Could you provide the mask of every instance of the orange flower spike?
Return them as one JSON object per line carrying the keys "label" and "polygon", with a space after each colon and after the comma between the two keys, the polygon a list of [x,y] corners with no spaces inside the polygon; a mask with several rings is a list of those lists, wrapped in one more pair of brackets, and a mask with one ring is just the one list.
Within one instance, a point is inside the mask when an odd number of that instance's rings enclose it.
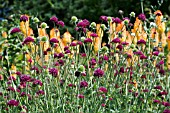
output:
{"label": "orange flower spike", "polygon": [[167,34],[167,41],[168,47],[168,51],[170,51],[170,29]]}
{"label": "orange flower spike", "polygon": [[158,10],[155,12],[154,13],[156,16],[155,22],[156,22],[158,33],[161,34],[164,32],[165,32],[165,24],[166,23],[162,22],[163,16],[160,10]]}
{"label": "orange flower spike", "polygon": [[[28,36],[28,33],[27,35],[29,28],[29,16],[27,15],[21,15],[20,20],[20,29],[25,36]],[[25,17],[24,18],[24,16],[25,16]],[[23,18],[22,19],[22,17],[23,17]]]}
{"label": "orange flower spike", "polygon": [[10,70],[11,74],[11,77],[12,75],[15,79],[16,77],[16,67],[13,63]]}
{"label": "orange flower spike", "polygon": [[168,54],[167,57],[167,66],[170,71],[170,54]]}
{"label": "orange flower spike", "polygon": [[8,34],[7,36],[7,32],[3,31],[2,33],[2,37],[7,38]]}
{"label": "orange flower spike", "polygon": [[68,46],[66,45],[71,43],[71,37],[72,37],[70,33],[68,31],[64,33],[63,36],[62,41],[65,47],[66,46]]}
{"label": "orange flower spike", "polygon": [[110,27],[109,34],[110,32],[109,42],[113,40],[115,36],[116,27],[116,23],[110,23]]}

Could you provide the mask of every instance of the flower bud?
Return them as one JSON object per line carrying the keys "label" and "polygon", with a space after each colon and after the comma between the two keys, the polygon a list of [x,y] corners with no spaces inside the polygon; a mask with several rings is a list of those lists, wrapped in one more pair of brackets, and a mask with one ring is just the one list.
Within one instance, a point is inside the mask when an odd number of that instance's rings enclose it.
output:
{"label": "flower bud", "polygon": [[48,40],[46,36],[43,36],[41,39],[41,41],[46,42]]}
{"label": "flower bud", "polygon": [[47,24],[44,22],[42,23],[41,24],[41,28],[48,28]]}
{"label": "flower bud", "polygon": [[95,29],[96,27],[96,23],[94,22],[93,21],[90,25],[91,28]]}
{"label": "flower bud", "polygon": [[105,24],[101,24],[101,28],[104,30],[108,29],[107,28]]}
{"label": "flower bud", "polygon": [[132,17],[135,17],[135,13],[133,12],[132,11],[129,15]]}
{"label": "flower bud", "polygon": [[107,21],[110,22],[112,22],[112,17],[107,17]]}
{"label": "flower bud", "polygon": [[76,16],[72,16],[71,19],[71,21],[76,23],[78,20]]}
{"label": "flower bud", "polygon": [[83,43],[86,38],[85,37],[81,37],[81,40]]}
{"label": "flower bud", "polygon": [[40,20],[36,17],[33,19],[34,23],[38,23],[39,21]]}
{"label": "flower bud", "polygon": [[81,72],[85,72],[85,69],[83,65],[81,65],[78,67],[78,71]]}

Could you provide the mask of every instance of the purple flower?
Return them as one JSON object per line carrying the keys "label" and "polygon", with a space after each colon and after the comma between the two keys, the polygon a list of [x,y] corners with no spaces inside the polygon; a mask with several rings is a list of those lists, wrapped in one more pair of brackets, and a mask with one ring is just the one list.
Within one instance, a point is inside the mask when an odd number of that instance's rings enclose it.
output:
{"label": "purple flower", "polygon": [[7,105],[12,106],[18,106],[19,104],[20,103],[16,100],[12,99],[13,100],[9,100],[7,103]]}
{"label": "purple flower", "polygon": [[50,19],[51,22],[57,23],[58,22],[58,18],[56,16],[52,16]]}
{"label": "purple flower", "polygon": [[78,21],[77,27],[82,27],[83,28],[87,27],[90,23],[87,19],[85,19],[83,20],[79,22]]}
{"label": "purple flower", "polygon": [[160,74],[165,75],[165,70],[164,69],[160,69],[159,72]]}
{"label": "purple flower", "polygon": [[94,71],[94,76],[99,77],[105,76],[104,75],[104,71],[99,68]]}
{"label": "purple flower", "polygon": [[77,97],[82,99],[83,97],[84,99],[84,95],[80,94],[78,94]]}
{"label": "purple flower", "polygon": [[28,37],[24,39],[23,44],[27,44],[31,42],[34,42],[34,39],[32,37],[28,36]]}
{"label": "purple flower", "polygon": [[103,93],[107,93],[108,91],[105,87],[101,87],[100,86],[99,91]]}
{"label": "purple flower", "polygon": [[84,41],[84,43],[92,43],[92,39],[90,38],[86,38]]}
{"label": "purple flower", "polygon": [[120,70],[121,73],[124,73],[125,72],[124,67],[121,67]]}
{"label": "purple flower", "polygon": [[80,88],[85,87],[89,86],[87,85],[89,84],[85,81],[81,81],[80,84]]}
{"label": "purple flower", "polygon": [[[115,17],[113,22],[118,23],[116,24],[120,24],[122,22],[120,18],[116,17],[116,19]],[[113,20],[113,19],[112,18],[112,20]]]}
{"label": "purple flower", "polygon": [[99,36],[95,33],[91,33],[90,36],[93,37],[97,37]]}
{"label": "purple flower", "polygon": [[142,54],[141,56],[140,54],[140,59],[147,59],[147,56],[146,56]]}
{"label": "purple flower", "polygon": [[50,41],[50,43],[59,43],[59,41],[55,38],[51,38]]}
{"label": "purple flower", "polygon": [[116,43],[120,43],[120,41],[121,43],[120,38],[115,38],[110,42]]}
{"label": "purple flower", "polygon": [[27,82],[31,80],[31,79],[30,75],[24,75],[24,74],[20,76],[20,81],[23,82]]}
{"label": "purple flower", "polygon": [[34,80],[32,85],[34,86],[38,85],[42,86],[44,84],[39,80]]}
{"label": "purple flower", "polygon": [[68,54],[72,52],[70,50],[66,50],[65,53]]}
{"label": "purple flower", "polygon": [[162,91],[161,93],[160,91],[160,95],[167,95],[169,93],[165,91]]}
{"label": "purple flower", "polygon": [[26,96],[26,94],[27,93],[23,92],[19,95],[22,97]]}
{"label": "purple flower", "polygon": [[168,109],[166,109],[162,112],[165,113],[170,113],[170,110]]}
{"label": "purple flower", "polygon": [[15,89],[11,86],[10,85],[7,89],[7,91],[15,91]]}
{"label": "purple flower", "polygon": [[44,95],[45,94],[43,90],[40,90],[35,93],[38,95]]}
{"label": "purple flower", "polygon": [[77,44],[75,42],[71,42],[70,46],[76,46]]}
{"label": "purple flower", "polygon": [[166,107],[170,106],[170,103],[168,102],[162,102],[162,106],[163,105]]}
{"label": "purple flower", "polygon": [[103,56],[103,60],[108,61],[109,59],[109,57],[105,55]]}
{"label": "purple flower", "polygon": [[148,89],[144,89],[143,92],[148,92],[149,90]]}
{"label": "purple flower", "polygon": [[145,14],[141,13],[142,14],[138,15],[138,17],[141,21],[145,21],[146,19],[146,18]]}
{"label": "purple flower", "polygon": [[155,51],[154,50],[153,55],[158,56],[159,55],[159,51]]}
{"label": "purple flower", "polygon": [[162,88],[162,86],[158,86],[160,85],[156,86],[155,85],[154,89],[158,89],[161,90]]}
{"label": "purple flower", "polygon": [[11,34],[18,33],[16,32],[20,32],[22,31],[18,28],[13,28],[10,33]]}
{"label": "purple flower", "polygon": [[57,24],[63,27],[64,27],[64,22],[62,21],[58,21]]}
{"label": "purple flower", "polygon": [[153,100],[154,103],[160,103],[160,100]]}
{"label": "purple flower", "polygon": [[64,56],[64,54],[62,53],[60,53],[56,56],[59,58],[65,57]]}
{"label": "purple flower", "polygon": [[96,65],[96,59],[94,58],[92,58],[90,62],[91,65]]}
{"label": "purple flower", "polygon": [[65,46],[64,48],[64,52],[65,51],[69,49],[69,46]]}
{"label": "purple flower", "polygon": [[118,48],[121,52],[123,48],[123,47],[120,43],[116,48]]}
{"label": "purple flower", "polygon": [[49,73],[53,75],[51,76],[57,77],[58,73],[58,70],[55,68],[49,68]]}
{"label": "purple flower", "polygon": [[107,22],[107,16],[100,16],[100,20]]}
{"label": "purple flower", "polygon": [[159,65],[163,65],[164,64],[164,60],[161,60],[159,63]]}
{"label": "purple flower", "polygon": [[142,39],[138,40],[137,44],[146,44],[146,41]]}
{"label": "purple flower", "polygon": [[64,61],[61,59],[59,59],[59,63],[61,66],[64,65]]}
{"label": "purple flower", "polygon": [[139,55],[143,55],[143,54],[140,50],[136,52],[134,52],[134,54]]}
{"label": "purple flower", "polygon": [[26,15],[22,15],[20,18],[21,23],[23,20],[24,22],[28,21],[28,17]]}
{"label": "purple flower", "polygon": [[75,87],[77,85],[72,84],[68,84],[69,87]]}

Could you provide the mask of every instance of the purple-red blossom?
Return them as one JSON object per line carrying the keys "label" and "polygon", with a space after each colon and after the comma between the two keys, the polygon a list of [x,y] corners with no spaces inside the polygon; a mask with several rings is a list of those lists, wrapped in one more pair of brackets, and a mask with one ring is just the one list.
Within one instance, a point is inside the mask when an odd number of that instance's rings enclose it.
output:
{"label": "purple-red blossom", "polygon": [[93,37],[97,37],[99,36],[95,33],[91,33],[90,36]]}
{"label": "purple-red blossom", "polygon": [[57,23],[58,22],[58,18],[56,16],[52,16],[50,19],[51,22]]}
{"label": "purple-red blossom", "polygon": [[10,33],[11,34],[18,33],[16,32],[20,32],[22,31],[18,28],[13,28]]}
{"label": "purple-red blossom", "polygon": [[18,106],[19,104],[19,102],[17,100],[13,99],[11,101],[10,99],[7,103],[7,105],[12,106]]}
{"label": "purple-red blossom", "polygon": [[26,15],[22,15],[20,18],[20,22],[24,21],[24,22],[28,21],[28,17]]}
{"label": "purple-red blossom", "polygon": [[109,91],[104,87],[100,87],[99,90],[99,92],[106,93]]}
{"label": "purple-red blossom", "polygon": [[105,76],[104,75],[104,71],[102,69],[98,68],[94,71],[94,76],[99,77]]}
{"label": "purple-red blossom", "polygon": [[80,84],[80,88],[85,87],[89,86],[87,85],[89,84],[85,81],[81,81]]}
{"label": "purple-red blossom", "polygon": [[58,73],[58,70],[55,68],[49,68],[49,73],[53,75],[51,76],[57,77]]}
{"label": "purple-red blossom", "polygon": [[62,27],[64,27],[64,25],[65,25],[63,21],[58,21],[57,24]]}
{"label": "purple-red blossom", "polygon": [[145,14],[141,13],[142,14],[138,15],[138,17],[141,21],[145,21],[146,19],[146,18]]}
{"label": "purple-red blossom", "polygon": [[100,20],[107,22],[107,16],[100,16]]}
{"label": "purple-red blossom", "polygon": [[50,41],[50,43],[59,43],[58,39],[54,38],[51,38]]}
{"label": "purple-red blossom", "polygon": [[34,42],[34,39],[31,37],[29,36],[25,38],[23,42],[23,44],[27,44],[31,42]]}
{"label": "purple-red blossom", "polygon": [[84,41],[84,43],[92,43],[92,39],[90,38],[86,38]]}
{"label": "purple-red blossom", "polygon": [[110,42],[116,43],[120,43],[121,42],[120,38],[115,38]]}

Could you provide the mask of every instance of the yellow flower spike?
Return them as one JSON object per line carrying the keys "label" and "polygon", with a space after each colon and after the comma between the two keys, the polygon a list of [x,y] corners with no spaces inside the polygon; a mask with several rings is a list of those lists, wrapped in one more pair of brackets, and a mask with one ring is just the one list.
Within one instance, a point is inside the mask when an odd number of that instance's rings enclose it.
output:
{"label": "yellow flower spike", "polygon": [[110,23],[110,28],[109,32],[110,34],[109,38],[109,42],[113,40],[115,36],[116,27],[116,23]]}
{"label": "yellow flower spike", "polygon": [[136,89],[137,89],[138,84],[136,84],[138,83],[134,80],[133,84]]}
{"label": "yellow flower spike", "polygon": [[165,32],[165,24],[166,23],[162,22],[163,16],[161,11],[159,10],[158,10],[155,12],[154,13],[156,16],[155,21],[157,26],[157,30],[159,34],[161,34]]}
{"label": "yellow flower spike", "polygon": [[[24,15],[28,18],[28,21],[25,22],[23,21],[20,22],[20,29],[24,35],[25,37],[27,35],[28,36],[32,35],[31,34],[30,35],[31,31],[29,27],[29,17],[28,15]],[[22,14],[21,16],[23,16]],[[29,33],[29,34],[28,35],[28,33]]]}
{"label": "yellow flower spike", "polygon": [[170,54],[168,54],[167,57],[167,66],[170,71]]}
{"label": "yellow flower spike", "polygon": [[162,33],[161,38],[162,36],[161,40],[163,49],[166,45],[168,43],[166,42],[167,38],[165,34],[166,33]]}
{"label": "yellow flower spike", "polygon": [[53,38],[59,39],[60,41],[60,33],[59,29],[55,28],[54,28],[50,30],[50,39]]}
{"label": "yellow flower spike", "polygon": [[129,43],[130,46],[132,43],[132,37],[130,33],[128,32],[130,31],[126,31],[126,42]]}
{"label": "yellow flower spike", "polygon": [[168,52],[170,52],[170,29],[167,33],[167,40],[168,48]]}
{"label": "yellow flower spike", "polygon": [[66,46],[68,46],[66,45],[71,43],[71,37],[72,37],[70,33],[68,31],[64,33],[63,36],[62,41],[65,47]]}
{"label": "yellow flower spike", "polygon": [[10,71],[11,75],[9,76],[14,76],[12,77],[16,78],[16,66],[13,64],[12,63]]}
{"label": "yellow flower spike", "polygon": [[7,38],[8,34],[7,36],[7,32],[3,31],[2,33],[2,37]]}
{"label": "yellow flower spike", "polygon": [[97,24],[96,27],[96,33],[100,39],[101,40],[102,40],[103,34],[103,29],[101,28],[101,24]]}
{"label": "yellow flower spike", "polygon": [[47,35],[46,30],[45,28],[38,28],[38,33],[39,37],[47,36],[48,38],[48,33]]}

